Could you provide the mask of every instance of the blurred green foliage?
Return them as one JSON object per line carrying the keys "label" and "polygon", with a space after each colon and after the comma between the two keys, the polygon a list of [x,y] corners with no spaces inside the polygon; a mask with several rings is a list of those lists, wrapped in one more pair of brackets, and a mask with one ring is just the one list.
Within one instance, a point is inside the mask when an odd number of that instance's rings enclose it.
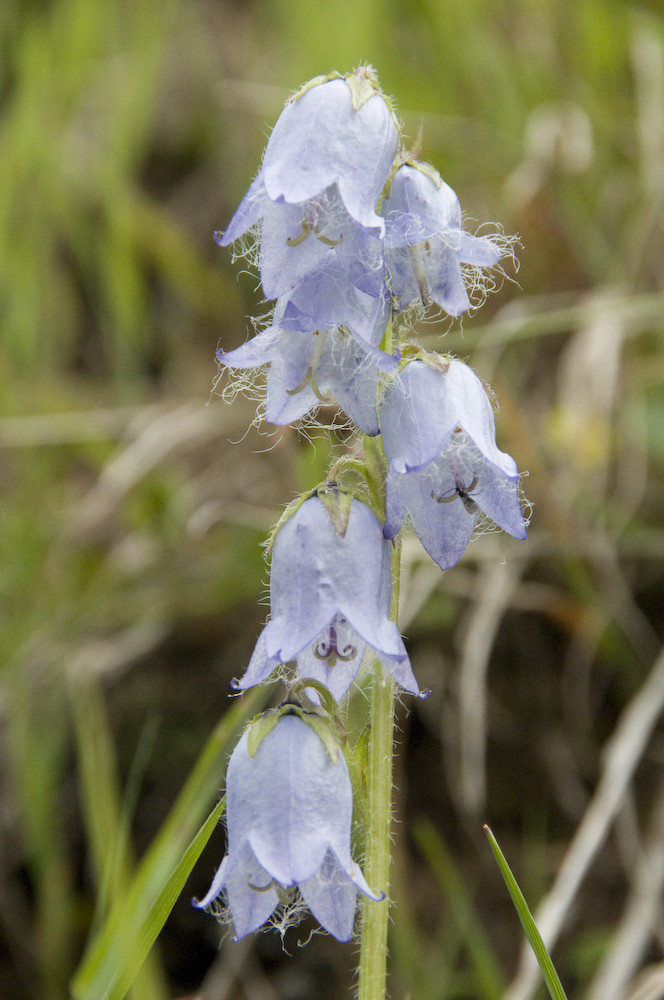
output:
{"label": "blurred green foliage", "polygon": [[[423,126],[423,153],[455,188],[469,219],[498,219],[524,243],[517,286],[512,272],[480,312],[438,339],[443,327],[424,326],[420,336],[469,359],[498,393],[500,442],[530,474],[524,485],[534,506],[530,540],[521,548],[482,538],[442,583],[413,549],[403,588],[414,609],[406,627],[415,671],[432,696],[402,719],[397,887],[392,953],[395,997],[498,997],[513,972],[520,935],[480,832],[486,815],[520,876],[534,854],[540,862],[525,892],[533,902],[552,880],[600,774],[603,746],[649,669],[662,641],[664,454],[664,24],[660,4],[601,0],[338,0],[333,5],[300,0],[4,0],[0,12],[0,366],[2,374],[0,544],[1,670],[0,995],[16,1000],[64,998],[87,943],[103,923],[103,912],[152,843],[226,704],[229,680],[242,672],[263,619],[267,572],[259,548],[282,504],[323,478],[330,452],[324,441],[251,430],[252,404],[239,399],[230,409],[212,394],[215,346],[240,344],[261,307],[258,283],[213,244],[212,231],[225,225],[258,165],[265,137],[287,95],[310,76],[371,61],[414,140]],[[579,897],[558,966],[572,996],[591,989],[621,925],[641,842],[647,843],[663,760],[661,723],[637,770],[622,817]],[[207,917],[189,912],[186,890],[133,994],[154,1000],[197,989],[208,968],[220,965]],[[514,589],[490,638],[491,667],[482,684],[488,712],[468,750],[462,686],[468,632],[484,623],[483,586],[497,555],[515,569]],[[296,960],[303,994],[338,997],[352,984],[352,954],[317,938]],[[275,996],[291,996],[270,945],[260,938],[256,961]],[[486,786],[484,797],[470,792],[463,769],[479,747]],[[628,981],[644,959],[662,962],[662,941],[642,927],[643,946]],[[200,823],[223,780],[222,766],[196,802]],[[221,836],[212,845],[193,893],[203,888],[224,847]]]}

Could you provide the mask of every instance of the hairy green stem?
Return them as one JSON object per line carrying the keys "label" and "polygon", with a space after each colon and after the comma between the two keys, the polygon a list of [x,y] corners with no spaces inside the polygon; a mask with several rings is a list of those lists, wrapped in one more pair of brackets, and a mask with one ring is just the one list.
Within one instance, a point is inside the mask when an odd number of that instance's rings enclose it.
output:
{"label": "hairy green stem", "polygon": [[[392,810],[392,773],[395,682],[377,661],[371,680],[370,699],[370,732],[366,778],[367,786],[367,812],[364,863],[364,874],[370,886],[385,893],[382,903],[363,898],[362,910],[358,1000],[384,1000],[386,993],[387,961],[387,939],[390,899],[391,830]],[[399,595],[400,541],[399,537],[395,543],[392,560],[392,576],[393,582],[391,615],[396,622]]]}
{"label": "hairy green stem", "polygon": [[358,1000],[383,1000],[386,994],[387,937],[389,909],[390,847],[394,681],[382,669],[375,672],[372,682],[371,699],[371,729],[367,780],[368,786],[367,808],[368,812],[364,866],[365,877],[372,888],[385,892],[386,898],[380,903],[363,897]]}

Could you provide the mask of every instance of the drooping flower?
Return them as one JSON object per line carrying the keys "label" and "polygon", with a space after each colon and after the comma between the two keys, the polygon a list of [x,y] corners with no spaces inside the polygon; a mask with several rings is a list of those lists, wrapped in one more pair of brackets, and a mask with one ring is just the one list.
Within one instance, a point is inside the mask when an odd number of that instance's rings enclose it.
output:
{"label": "drooping flower", "polygon": [[394,538],[408,516],[424,548],[443,570],[459,561],[469,541],[480,512],[508,533],[519,539],[526,538],[526,526],[519,499],[519,473],[512,457],[498,449],[495,440],[495,423],[490,401],[480,380],[468,366],[454,359],[433,365],[420,359],[411,361],[388,386],[380,410],[380,420],[385,452],[389,465],[386,486],[386,537]]}
{"label": "drooping flower", "polygon": [[256,369],[268,365],[265,412],[267,419],[278,425],[288,424],[317,409],[322,404],[338,403],[362,433],[374,436],[379,432],[376,405],[380,373],[393,371],[400,357],[387,354],[377,349],[389,319],[389,304],[385,298],[377,298],[363,292],[350,282],[344,271],[333,261],[310,275],[277,301],[271,326],[232,352],[217,351],[219,363],[231,369]]}
{"label": "drooping flower", "polygon": [[377,902],[385,896],[371,889],[350,854],[352,791],[347,766],[338,745],[330,747],[297,710],[285,708],[255,749],[251,742],[251,730],[246,730],[230,758],[226,781],[226,806],[228,850],[205,897],[193,904],[204,909],[225,894],[237,940],[263,926],[280,903],[294,903],[295,890],[322,927],[340,941],[349,941],[353,930],[358,890]]}
{"label": "drooping flower", "polygon": [[381,211],[386,220],[385,257],[392,294],[400,311],[419,299],[425,307],[433,300],[451,316],[457,316],[471,306],[461,265],[470,264],[477,268],[493,267],[502,255],[501,249],[490,239],[469,234],[463,230],[460,205],[455,193],[427,163],[405,163],[394,174],[388,196],[384,199]]}
{"label": "drooping flower", "polygon": [[358,672],[365,651],[370,650],[400,686],[414,694],[420,694],[401,636],[389,616],[392,585],[390,566],[391,545],[383,536],[382,527],[370,509],[358,500],[333,491],[332,503],[339,499],[339,515],[333,518],[320,495],[310,497],[279,527],[273,544],[270,577],[271,618],[262,632],[244,676],[233,685],[244,690],[268,678],[277,665],[294,662],[299,678],[313,678],[326,686],[337,701],[344,694]]}
{"label": "drooping flower", "polygon": [[372,72],[366,67],[344,77],[320,78],[309,83],[287,103],[270,136],[261,169],[224,232],[214,235],[220,245],[230,244],[261,222],[260,271],[266,298],[276,298],[300,281],[311,269],[321,264],[328,253],[343,242],[351,244],[362,238],[362,230],[382,238],[386,225],[376,212],[376,206],[396,154],[398,142],[397,124]]}

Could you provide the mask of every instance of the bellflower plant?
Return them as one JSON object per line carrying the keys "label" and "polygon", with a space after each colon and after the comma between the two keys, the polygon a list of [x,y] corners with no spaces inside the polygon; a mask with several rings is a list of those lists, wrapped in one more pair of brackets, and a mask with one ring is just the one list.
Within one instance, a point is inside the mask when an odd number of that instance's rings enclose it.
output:
{"label": "bellflower plant", "polygon": [[321,404],[338,403],[362,433],[378,435],[376,400],[381,373],[393,370],[400,359],[377,349],[389,319],[390,311],[387,299],[368,295],[352,284],[336,261],[332,260],[306,277],[293,289],[277,300],[270,326],[239,348],[229,352],[217,351],[217,357],[221,365],[233,369],[260,369],[268,366],[265,412],[267,419],[278,425],[288,424],[318,409]]}
{"label": "bellflower plant", "polygon": [[236,941],[263,926],[279,906],[290,910],[285,920],[297,920],[298,902],[296,892],[324,929],[341,941],[349,941],[354,927],[357,891],[378,902],[384,895],[371,889],[350,854],[352,791],[347,766],[338,744],[323,739],[303,714],[287,707],[260,728],[252,746],[251,729],[246,730],[231,756],[226,777],[226,806],[228,850],[205,897],[194,904],[202,908],[211,907],[223,893],[229,906]]}
{"label": "bellflower plant", "polygon": [[[464,231],[459,199],[436,171],[406,150],[399,123],[370,66],[351,73],[315,78],[289,100],[269,139],[260,170],[224,233],[214,234],[221,246],[253,239],[264,295],[274,304],[263,330],[235,351],[218,351],[218,361],[230,380],[267,369],[265,415],[279,426],[313,414],[322,403],[341,406],[353,426],[347,454],[336,460],[324,483],[295,500],[280,519],[270,542],[270,615],[243,675],[232,683],[237,692],[274,679],[292,684],[285,707],[256,719],[232,753],[227,776],[228,852],[200,906],[231,919],[238,940],[273,918],[283,929],[293,913],[307,907],[330,934],[344,942],[353,935],[357,894],[362,902],[358,1000],[381,1000],[385,996],[388,906],[378,902],[389,893],[392,766],[395,691],[421,695],[397,624],[401,531],[411,523],[426,550],[443,570],[459,561],[477,525],[489,520],[518,539],[525,536],[516,462],[497,448],[491,402],[479,378],[464,363],[405,344],[404,311],[413,306],[457,316],[470,308],[473,288],[487,286],[507,242],[501,235],[479,237]],[[336,735],[344,729],[339,700],[352,694],[361,664],[368,719],[355,744]],[[344,754],[352,760],[363,802],[355,832],[363,851],[364,875],[350,855],[352,792]]]}
{"label": "bellflower plant", "polygon": [[221,246],[228,245],[259,224],[261,233],[260,268],[264,292],[267,298],[276,298],[321,263],[329,252],[344,241],[357,239],[357,227],[382,237],[386,225],[375,209],[398,148],[397,122],[370,69],[363,69],[354,75],[317,78],[306,85],[288,102],[269,139],[260,170],[224,233],[215,235]]}
{"label": "bellflower plant", "polygon": [[415,359],[405,366],[389,385],[380,409],[381,432],[389,469],[386,481],[386,537],[395,538],[408,515],[424,548],[444,571],[460,559],[468,543],[480,512],[516,538],[525,539],[526,529],[518,494],[519,475],[513,458],[499,450],[495,441],[495,427],[492,406],[479,378],[462,362],[452,359],[431,364]]}
{"label": "bellflower plant", "polygon": [[391,545],[383,536],[382,526],[369,508],[357,499],[341,496],[332,489],[327,497],[313,496],[303,502],[279,527],[273,544],[270,579],[271,617],[260,637],[244,677],[234,685],[241,690],[267,679],[278,665],[293,662],[298,676],[320,681],[338,701],[355,678],[365,653],[369,650],[401,687],[414,694],[420,694],[401,636],[389,616],[392,586],[390,566]]}
{"label": "bellflower plant", "polygon": [[426,308],[432,301],[440,306],[451,316],[457,316],[471,307],[461,264],[473,265],[476,269],[494,266],[502,255],[502,249],[491,239],[471,235],[463,230],[459,200],[454,192],[429,165],[416,162],[403,164],[393,177],[389,193],[384,199],[382,211],[386,220],[385,254],[391,291],[400,312],[418,299]]}

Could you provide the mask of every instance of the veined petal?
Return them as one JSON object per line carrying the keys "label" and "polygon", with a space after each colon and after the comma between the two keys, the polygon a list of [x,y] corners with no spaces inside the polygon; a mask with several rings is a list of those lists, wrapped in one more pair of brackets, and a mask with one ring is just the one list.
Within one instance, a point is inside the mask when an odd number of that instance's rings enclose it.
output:
{"label": "veined petal", "polygon": [[459,258],[462,262],[472,264],[479,267],[494,267],[502,255],[502,250],[498,245],[488,238],[475,236],[461,231],[459,245]]}
{"label": "veined petal", "polygon": [[394,539],[403,526],[408,514],[408,509],[407,505],[408,497],[399,487],[403,474],[396,472],[391,464],[388,469],[386,481],[386,512],[383,533],[386,539]]}
{"label": "veined petal", "polygon": [[274,352],[267,375],[265,416],[271,423],[281,426],[294,422],[320,406],[321,401],[314,388],[315,370],[315,356],[322,348],[322,343],[327,335],[324,331],[304,334],[281,330],[279,349]]}
{"label": "veined petal", "polygon": [[434,495],[445,496],[445,486],[450,486],[449,482],[441,484],[440,477],[428,467],[422,470],[403,474],[395,473],[388,477],[388,490],[387,505],[395,504],[407,510],[415,532],[423,547],[443,571],[456,564],[464,553],[469,541],[476,521],[477,513],[469,511],[459,498],[455,497],[453,484],[449,492],[450,502],[437,502]]}
{"label": "veined petal", "polygon": [[300,890],[307,905],[320,924],[339,941],[349,941],[352,935],[355,917],[357,891],[359,890],[375,901],[384,900],[384,893],[374,893],[366,882],[358,865],[351,861],[347,867],[341,863],[332,851],[328,851],[321,867],[314,876],[300,884]]}
{"label": "veined petal", "polygon": [[460,206],[455,192],[427,164],[403,164],[392,179],[389,196],[384,200],[382,211],[386,219],[385,258],[392,295],[401,311],[418,299],[425,306],[434,301],[450,315],[457,316],[471,307],[461,267],[462,262],[478,267],[490,267],[496,264],[502,253],[499,247],[486,237],[476,237],[463,231]]}
{"label": "veined petal", "polygon": [[466,433],[458,431],[441,456],[419,470],[402,474],[389,469],[386,486],[386,533],[398,530],[407,513],[424,548],[443,570],[449,568],[460,559],[468,543],[480,511],[513,536],[521,539],[526,537],[526,525],[521,509],[518,491],[518,475],[509,476],[486,458]]}
{"label": "veined petal", "polygon": [[426,286],[431,300],[441,306],[451,316],[458,316],[469,309],[471,305],[461,268],[458,251],[451,249],[439,240],[435,241],[424,262],[423,268],[426,279]]}
{"label": "veined petal", "polygon": [[399,686],[413,695],[423,698],[428,696],[429,692],[420,688],[413,672],[408,655],[404,658],[395,658],[382,656],[381,661],[383,667],[394,679]]}
{"label": "veined petal", "polygon": [[273,545],[270,578],[270,588],[272,617],[264,631],[267,656],[286,662],[292,659],[317,636],[338,610],[335,563],[338,559],[339,537],[325,508],[319,498],[311,497],[279,528]]}
{"label": "veined petal", "polygon": [[[519,477],[510,455],[499,453],[502,459],[510,459],[509,463],[504,461],[500,465],[488,461],[467,435],[462,434],[450,446],[445,458],[435,464],[440,465],[441,461],[448,461],[461,471],[454,472],[463,485],[474,484],[469,496],[488,518],[504,530],[518,539],[526,538],[526,525],[519,498]],[[502,466],[507,465],[510,471],[506,473]]]}
{"label": "veined petal", "polygon": [[339,552],[336,569],[336,591],[339,609],[360,636],[381,655],[397,658],[406,658],[406,651],[396,625],[389,617],[392,582],[390,566],[391,546],[383,536],[382,527],[368,507],[354,499],[352,504],[346,534]]}
{"label": "veined petal", "polygon": [[210,888],[205,896],[201,900],[193,899],[193,905],[198,908],[206,908],[220,895],[224,888],[226,877],[232,869],[234,864],[228,856],[226,856],[217,870]]}
{"label": "veined petal", "polygon": [[280,344],[281,332],[277,326],[272,326],[253,337],[237,348],[228,352],[219,349],[216,356],[220,363],[230,368],[247,369],[261,366],[270,362],[274,354],[279,348]]}
{"label": "veined petal", "polygon": [[263,171],[261,170],[252,183],[233,216],[225,231],[215,234],[215,240],[221,246],[227,246],[233,242],[254,226],[262,215],[268,200],[264,184]]}
{"label": "veined petal", "polygon": [[457,411],[446,390],[445,375],[438,369],[416,360],[408,364],[388,386],[380,411],[380,423],[386,457],[395,471],[402,473],[421,468],[436,457],[445,446],[457,424],[458,418]]}
{"label": "veined petal", "polygon": [[278,298],[296,285],[310,272],[322,264],[331,253],[331,247],[311,234],[303,238],[303,224],[306,224],[307,212],[301,205],[279,204],[267,201],[263,210],[260,247],[260,274],[264,294],[267,299]]}
{"label": "veined petal", "polygon": [[[278,656],[285,662],[295,657],[328,624],[339,609],[340,596],[350,584],[346,579],[349,566],[362,566],[362,557],[359,553],[355,562],[354,553],[348,542],[348,531],[343,539],[338,533],[322,501],[316,496],[304,502],[293,515],[279,528],[273,546],[271,568],[271,598],[272,618],[266,629],[266,648],[269,656]],[[353,508],[362,508],[373,518],[368,508],[354,500],[348,525],[353,521]]]}
{"label": "veined petal", "polygon": [[294,658],[316,638],[337,612],[343,614],[361,638],[379,653],[398,658],[405,658],[406,654],[396,626],[389,618],[391,590],[390,545],[383,536],[382,526],[368,507],[359,501],[353,499],[344,537],[338,533],[322,501],[316,496],[304,502],[292,517],[283,524],[277,533],[273,548],[271,572],[271,595],[272,617],[265,630],[266,651],[269,658],[279,658],[284,662]]}
{"label": "veined petal", "polygon": [[302,331],[347,326],[360,338],[373,346],[377,345],[382,338],[389,319],[390,306],[387,298],[378,298],[363,292],[353,284],[344,268],[332,255],[322,267],[315,268],[307,277],[279,301],[279,309],[274,316],[284,328]]}
{"label": "veined petal", "polygon": [[265,650],[265,644],[262,632],[257,642],[249,663],[245,672],[240,679],[233,679],[231,686],[236,690],[244,690],[261,683],[267,680],[274,670],[279,665],[278,661],[268,659]]}
{"label": "veined petal", "polygon": [[300,203],[311,199],[334,183],[338,184],[340,195],[348,211],[356,221],[383,234],[384,222],[376,215],[375,207],[393,161],[397,146],[396,126],[384,98],[377,92],[357,109],[353,108],[351,92],[345,80],[334,79],[309,88],[288,103],[278,120],[268,142],[263,163],[266,190],[271,200],[277,202]]}
{"label": "veined petal", "polygon": [[210,889],[202,901],[194,900],[194,907],[206,908],[224,893],[228,901],[237,940],[254,931],[264,924],[278,903],[278,897],[274,888],[269,888],[273,878],[258,864],[249,846],[245,841],[234,857],[226,855],[215,876]]}
{"label": "veined petal", "polygon": [[391,246],[420,242],[446,230],[461,228],[461,211],[458,199],[452,188],[443,181],[435,171],[427,165],[404,164],[397,171],[392,181],[389,196],[383,201],[382,212],[388,222]]}
{"label": "veined petal", "polygon": [[320,868],[313,876],[300,884],[300,891],[305,902],[313,915],[324,928],[339,941],[349,941],[352,935],[354,926],[357,900],[357,888],[348,878],[332,853],[328,851]]}
{"label": "veined petal", "polygon": [[246,786],[242,796],[253,795],[256,800],[248,828],[247,838],[258,861],[269,874],[284,886],[293,886],[309,878],[320,869],[329,846],[350,851],[350,828],[352,812],[352,791],[343,753],[334,762],[317,733],[298,716],[285,714],[265,737],[243,771]]}
{"label": "veined petal", "polygon": [[322,392],[330,391],[344,411],[361,431],[368,436],[376,436],[379,432],[377,409],[377,399],[379,384],[384,372],[391,370],[398,364],[398,356],[387,355],[343,331],[338,329],[328,333],[326,346],[321,356],[317,371],[318,384]]}
{"label": "veined petal", "polygon": [[485,388],[479,378],[468,366],[457,360],[451,360],[448,372],[445,376],[445,387],[450,399],[450,404],[455,410],[458,425],[467,433],[484,457],[506,475],[513,477],[518,477],[516,464],[513,458],[498,449],[495,438],[495,423],[493,409]]}
{"label": "veined petal", "polygon": [[272,879],[256,859],[249,845],[244,844],[238,863],[227,874],[223,887],[228,901],[235,932],[236,941],[261,927],[269,918],[279,902],[278,895],[275,888],[271,886]]}

